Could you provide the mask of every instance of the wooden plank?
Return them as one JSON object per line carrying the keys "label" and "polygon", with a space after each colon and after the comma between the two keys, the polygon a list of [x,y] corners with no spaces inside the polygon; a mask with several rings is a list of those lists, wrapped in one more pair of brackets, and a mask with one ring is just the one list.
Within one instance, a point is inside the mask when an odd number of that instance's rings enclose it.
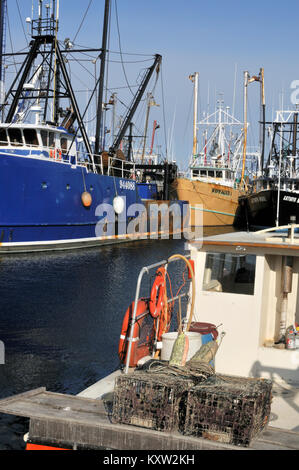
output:
{"label": "wooden plank", "polygon": [[[115,424],[111,423],[103,401],[94,399],[48,392],[43,388],[17,395],[0,401],[0,412],[21,416],[30,417],[30,423],[29,437],[34,442],[58,444],[69,447],[78,446],[92,448],[100,448],[126,450],[135,450],[142,449],[151,450],[155,449],[166,450],[226,449],[242,450],[243,448],[189,436],[183,436],[177,432],[165,433],[139,427]],[[268,427],[259,438],[253,442],[250,448],[255,450],[294,449],[299,449],[299,433],[275,428]]]}
{"label": "wooden plank", "polygon": [[25,392],[15,395],[1,399],[0,400],[0,408],[4,407],[7,404],[11,402],[17,401],[17,400],[25,398],[29,398],[44,392],[46,391],[46,388],[44,387],[40,387],[36,389],[35,389]]}
{"label": "wooden plank", "polygon": [[33,403],[54,409],[61,409],[70,408],[74,411],[83,411],[87,413],[100,413],[107,414],[104,404],[102,400],[98,400],[85,398],[79,398],[76,396],[60,394],[54,394],[50,392],[45,393],[36,395],[30,398],[30,402]]}
{"label": "wooden plank", "polygon": [[97,422],[99,418],[107,420],[107,412],[103,401],[70,395],[66,395],[48,392],[43,388],[1,400],[0,405],[0,411],[4,413],[31,418],[40,418],[62,420],[69,420],[70,422],[89,423]]}

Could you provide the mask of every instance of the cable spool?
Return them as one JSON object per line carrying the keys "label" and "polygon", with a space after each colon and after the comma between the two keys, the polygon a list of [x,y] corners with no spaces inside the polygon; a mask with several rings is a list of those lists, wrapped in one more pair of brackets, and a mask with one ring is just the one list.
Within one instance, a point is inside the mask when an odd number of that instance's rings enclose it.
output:
{"label": "cable spool", "polygon": [[90,193],[86,191],[84,191],[81,195],[81,200],[84,207],[90,207],[92,203],[92,197]]}

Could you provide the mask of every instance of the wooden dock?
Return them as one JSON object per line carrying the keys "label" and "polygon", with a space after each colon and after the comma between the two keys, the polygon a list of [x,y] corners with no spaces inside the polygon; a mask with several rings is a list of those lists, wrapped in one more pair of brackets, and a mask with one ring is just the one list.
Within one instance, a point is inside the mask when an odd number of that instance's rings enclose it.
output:
{"label": "wooden dock", "polygon": [[[177,432],[165,433],[139,427],[115,424],[111,423],[110,416],[112,405],[112,394],[108,393],[99,399],[80,396],[68,395],[50,392],[43,388],[40,388],[8,398],[0,400],[0,412],[30,418],[29,441],[45,445],[50,443],[57,446],[72,449],[146,450],[246,450],[243,448],[199,438],[183,436]],[[280,429],[269,426],[258,439],[254,440],[248,450],[299,450],[299,433]]]}

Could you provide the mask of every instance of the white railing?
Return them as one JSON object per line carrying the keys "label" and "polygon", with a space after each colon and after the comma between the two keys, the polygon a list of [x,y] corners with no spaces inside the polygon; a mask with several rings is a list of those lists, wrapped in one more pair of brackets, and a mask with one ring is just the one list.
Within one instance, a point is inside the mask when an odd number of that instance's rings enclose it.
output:
{"label": "white railing", "polygon": [[118,176],[123,178],[132,179],[135,175],[135,162],[132,162],[125,160],[113,157],[109,157],[108,160],[108,167],[107,174],[111,176]]}
{"label": "white railing", "polygon": [[[31,144],[10,146],[6,141],[0,141],[0,146],[6,155],[16,156],[24,158],[28,157],[32,157],[43,160],[47,160],[83,167],[90,171],[99,174],[106,174],[112,176],[116,176],[124,178],[131,179],[135,177],[135,162],[132,162],[114,157],[108,157],[108,164],[105,166],[102,155],[90,155],[86,152],[77,151],[74,153],[63,153],[62,148],[48,147]],[[26,154],[20,152],[19,150],[26,151]]]}

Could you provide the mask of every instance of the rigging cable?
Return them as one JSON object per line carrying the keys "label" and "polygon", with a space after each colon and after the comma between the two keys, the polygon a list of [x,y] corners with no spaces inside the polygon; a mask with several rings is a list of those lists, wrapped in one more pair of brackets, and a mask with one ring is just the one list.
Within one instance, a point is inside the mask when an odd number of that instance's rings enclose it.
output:
{"label": "rigging cable", "polygon": [[[9,16],[7,13],[7,23],[9,35],[10,42],[12,53],[14,54],[13,46],[12,41],[10,25]],[[15,67],[15,71],[17,75],[17,69],[15,59],[13,55],[13,62]]]}
{"label": "rigging cable", "polygon": [[166,123],[165,108],[164,91],[163,83],[162,68],[162,64],[161,67],[161,79],[162,97],[162,109],[163,115],[164,133],[165,145],[166,157],[167,162],[168,160],[168,153],[167,144],[166,127]]}
{"label": "rigging cable", "polygon": [[121,40],[120,35],[119,22],[118,17],[117,0],[115,0],[115,8],[116,20],[118,35],[119,49],[121,61],[123,71],[126,82],[129,89],[133,96],[134,96],[134,94],[129,85],[126,73],[122,56]]}
{"label": "rigging cable", "polygon": [[16,0],[16,3],[17,7],[20,20],[22,28],[25,38],[27,45],[28,47],[28,41],[24,27],[21,14],[19,6],[19,4],[18,0]]}
{"label": "rigging cable", "polygon": [[77,31],[72,42],[74,43],[78,35],[85,20],[85,19],[90,7],[93,0],[90,0],[89,4],[86,10],[81,22]]}

